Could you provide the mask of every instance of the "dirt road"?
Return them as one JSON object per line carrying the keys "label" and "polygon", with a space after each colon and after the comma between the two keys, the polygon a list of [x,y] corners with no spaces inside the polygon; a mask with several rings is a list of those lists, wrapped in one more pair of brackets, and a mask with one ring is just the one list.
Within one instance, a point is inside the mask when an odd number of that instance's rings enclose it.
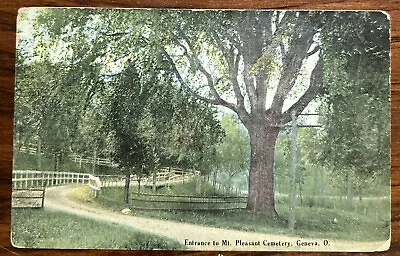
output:
{"label": "dirt road", "polygon": [[184,244],[191,250],[238,251],[314,251],[377,251],[384,250],[389,246],[389,241],[381,242],[358,242],[340,241],[294,237],[280,235],[256,233],[202,226],[191,224],[140,217],[114,212],[89,203],[84,203],[73,201],[67,197],[68,191],[77,185],[71,185],[67,186],[47,188],[45,199],[45,207],[67,212],[94,219],[132,227],[140,230],[175,239]]}

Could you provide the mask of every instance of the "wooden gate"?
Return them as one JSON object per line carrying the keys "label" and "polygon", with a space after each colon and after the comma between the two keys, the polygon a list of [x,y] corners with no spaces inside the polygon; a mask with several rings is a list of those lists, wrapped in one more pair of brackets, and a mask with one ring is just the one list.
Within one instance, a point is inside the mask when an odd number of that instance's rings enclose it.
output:
{"label": "wooden gate", "polygon": [[43,208],[44,204],[45,189],[44,187],[42,188],[33,188],[17,189],[13,189],[12,194],[12,207],[17,208]]}

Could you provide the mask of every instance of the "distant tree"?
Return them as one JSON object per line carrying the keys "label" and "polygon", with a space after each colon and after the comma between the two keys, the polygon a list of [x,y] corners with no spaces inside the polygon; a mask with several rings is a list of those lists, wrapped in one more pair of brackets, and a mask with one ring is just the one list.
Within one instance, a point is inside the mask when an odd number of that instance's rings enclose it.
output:
{"label": "distant tree", "polygon": [[[324,85],[325,100],[323,120],[324,130],[321,144],[323,151],[322,158],[340,175],[346,177],[346,186],[348,202],[348,206],[351,207],[357,177],[364,180],[377,174],[389,176],[389,116],[390,112],[389,97],[389,51],[390,47],[389,34],[389,23],[385,14],[372,12],[364,13],[352,13],[334,14],[330,21],[332,26],[324,33],[328,35],[325,41],[328,47],[324,54],[326,62],[324,76]],[[343,24],[337,27],[332,24]]]}
{"label": "distant tree", "polygon": [[224,138],[217,148],[217,153],[218,169],[223,172],[225,172],[228,176],[227,185],[229,191],[232,187],[232,181],[233,177],[241,173],[248,172],[250,155],[250,150],[248,141],[249,139],[244,127],[242,127],[238,119],[233,116],[229,114],[223,114],[221,121],[221,125],[225,132]]}
{"label": "distant tree", "polygon": [[79,88],[67,83],[66,73],[68,73],[68,68],[62,63],[53,63],[48,60],[26,62],[22,61],[17,63],[16,105],[15,121],[16,135],[16,142],[20,145],[38,144],[38,158],[40,159],[41,152],[54,158],[54,170],[59,171],[60,163],[67,154],[71,152],[81,114],[82,106],[82,100],[79,96],[80,92]]}
{"label": "distant tree", "polygon": [[[48,49],[53,49],[60,53],[56,58],[68,60],[75,75],[70,77],[72,82],[82,81],[86,86],[82,93],[89,99],[104,86],[104,81],[135,55],[140,55],[143,60],[156,57],[169,64],[161,67],[165,70],[158,75],[173,74],[173,82],[198,99],[210,104],[223,106],[235,112],[248,131],[250,142],[249,197],[247,207],[250,212],[275,215],[274,178],[274,161],[275,145],[281,127],[291,121],[292,114],[299,115],[316,96],[322,87],[323,77],[330,76],[328,72],[334,72],[334,68],[323,68],[324,63],[331,61],[334,66],[335,60],[324,53],[335,47],[336,43],[340,44],[339,38],[353,38],[354,31],[377,29],[364,22],[355,27],[348,14],[340,12],[262,11],[214,11],[202,12],[161,10],[63,9],[43,9],[37,17],[39,38],[35,41]],[[371,49],[376,42],[374,38],[366,37],[357,37],[363,49]],[[350,14],[358,17],[365,16],[364,12],[354,12]]]}
{"label": "distant tree", "polygon": [[[76,68],[74,79],[86,80],[88,97],[92,96],[93,88],[101,88],[101,73],[121,64],[133,54],[139,53],[145,58],[160,52],[137,49],[139,45],[147,49],[151,45],[157,45],[162,47],[161,59],[170,62],[166,72],[172,71],[178,84],[192,95],[210,104],[225,106],[235,112],[248,130],[251,148],[248,209],[253,212],[275,214],[273,171],[275,141],[281,125],[290,121],[291,112],[300,113],[314,97],[321,82],[322,59],[318,58],[320,46],[317,39],[320,23],[317,14],[306,12],[263,12],[259,11],[237,12],[226,12],[220,11],[200,13],[187,11],[107,10],[85,10],[84,20],[80,9],[60,9],[56,10],[44,9],[36,19],[41,28],[39,33],[47,47],[57,49],[57,45],[62,45],[67,49],[58,58],[74,59],[69,56],[80,56],[73,63]],[[283,104],[289,93],[296,84],[304,63],[310,58],[317,59],[310,75],[309,87],[296,103],[284,111]],[[271,108],[266,105],[267,93],[272,87],[272,80],[279,80]],[[234,102],[226,99],[230,94]],[[51,41],[45,40],[50,37]]]}
{"label": "distant tree", "polygon": [[110,108],[107,120],[109,129],[114,139],[114,161],[118,163],[126,176],[125,201],[128,201],[130,174],[135,174],[139,177],[143,176],[154,175],[159,168],[173,166],[173,167],[186,166],[196,169],[204,163],[202,156],[206,147],[212,146],[211,141],[217,141],[220,128],[215,118],[213,110],[196,101],[190,101],[183,91],[172,84],[168,75],[160,76],[156,73],[162,63],[156,58],[141,59],[139,55],[137,59],[133,59],[112,83],[114,88],[109,95]]}

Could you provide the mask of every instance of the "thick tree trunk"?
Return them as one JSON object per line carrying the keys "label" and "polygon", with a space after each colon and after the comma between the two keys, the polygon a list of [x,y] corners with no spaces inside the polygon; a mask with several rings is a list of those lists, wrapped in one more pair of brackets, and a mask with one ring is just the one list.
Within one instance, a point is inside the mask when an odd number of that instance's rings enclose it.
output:
{"label": "thick tree trunk", "polygon": [[276,214],[274,196],[274,159],[275,145],[279,131],[279,128],[275,127],[269,127],[263,123],[250,128],[249,130],[251,149],[251,157],[249,177],[249,195],[247,204],[247,208],[250,212],[257,213],[262,213],[274,216]]}

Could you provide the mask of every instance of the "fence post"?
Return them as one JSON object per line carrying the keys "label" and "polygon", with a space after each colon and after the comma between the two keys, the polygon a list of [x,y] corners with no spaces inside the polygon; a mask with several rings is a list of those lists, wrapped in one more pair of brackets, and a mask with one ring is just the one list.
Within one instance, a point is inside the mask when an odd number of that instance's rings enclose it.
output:
{"label": "fence post", "polygon": [[31,172],[30,175],[30,187],[33,187],[34,185],[34,173]]}
{"label": "fence post", "polygon": [[45,191],[45,187],[43,187],[42,193],[41,208],[45,207],[44,206]]}

